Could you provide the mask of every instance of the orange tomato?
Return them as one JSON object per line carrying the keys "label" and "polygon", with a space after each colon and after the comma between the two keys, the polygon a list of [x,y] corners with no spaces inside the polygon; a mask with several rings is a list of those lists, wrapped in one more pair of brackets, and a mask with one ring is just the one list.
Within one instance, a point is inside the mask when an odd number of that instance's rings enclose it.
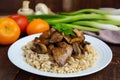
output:
{"label": "orange tomato", "polygon": [[12,19],[5,17],[4,18],[0,18],[0,44],[5,45],[6,45],[10,44],[14,42],[19,38],[20,34],[20,29],[17,23]]}
{"label": "orange tomato", "polygon": [[28,35],[35,34],[35,33],[39,33],[49,30],[49,28],[50,28],[48,23],[45,21],[41,19],[34,19],[33,21],[28,24],[26,31]]}

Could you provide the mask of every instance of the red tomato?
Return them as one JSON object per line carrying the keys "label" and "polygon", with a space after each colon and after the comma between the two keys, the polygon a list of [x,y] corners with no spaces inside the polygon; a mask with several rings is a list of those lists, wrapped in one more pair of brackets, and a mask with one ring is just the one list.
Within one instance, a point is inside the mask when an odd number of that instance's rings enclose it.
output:
{"label": "red tomato", "polygon": [[22,34],[23,33],[26,31],[26,28],[29,23],[28,18],[26,16],[18,14],[13,14],[15,15],[10,15],[9,18],[11,18],[16,21],[16,22],[19,26]]}

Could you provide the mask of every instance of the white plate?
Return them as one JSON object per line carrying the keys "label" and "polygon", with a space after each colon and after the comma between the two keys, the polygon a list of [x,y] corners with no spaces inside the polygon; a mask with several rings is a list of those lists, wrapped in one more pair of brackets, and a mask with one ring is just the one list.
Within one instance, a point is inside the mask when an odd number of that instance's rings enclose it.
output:
{"label": "white plate", "polygon": [[65,78],[70,77],[75,77],[88,75],[99,71],[106,67],[110,62],[112,58],[112,52],[110,48],[102,41],[96,38],[86,35],[85,34],[86,40],[87,42],[88,40],[91,44],[92,45],[97,49],[99,53],[99,57],[98,60],[97,60],[95,65],[91,68],[80,72],[67,74],[59,74],[47,72],[43,72],[34,68],[25,62],[24,59],[22,52],[23,54],[23,52],[21,48],[23,46],[28,42],[34,39],[35,37],[41,35],[39,34],[33,34],[35,35],[31,35],[20,39],[10,46],[9,50],[8,51],[8,56],[11,62],[18,67],[28,72],[33,73],[39,75],[53,77]]}

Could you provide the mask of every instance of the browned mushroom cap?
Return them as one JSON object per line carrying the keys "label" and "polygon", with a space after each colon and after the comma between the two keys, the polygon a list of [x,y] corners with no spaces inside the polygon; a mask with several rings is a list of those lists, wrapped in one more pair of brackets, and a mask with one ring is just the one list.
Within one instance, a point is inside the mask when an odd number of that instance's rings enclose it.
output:
{"label": "browned mushroom cap", "polygon": [[75,29],[73,30],[75,34],[79,37],[84,36],[84,35],[83,31],[77,30],[79,29]]}
{"label": "browned mushroom cap", "polygon": [[83,31],[77,30],[79,29],[75,29],[72,31],[74,31],[77,36],[77,37],[81,38],[82,42],[85,38]]}
{"label": "browned mushroom cap", "polygon": [[41,42],[39,38],[37,37],[35,37],[34,41],[33,39],[33,44],[37,44]]}
{"label": "browned mushroom cap", "polygon": [[41,53],[47,53],[47,48],[45,44],[39,43],[40,49],[41,49]]}
{"label": "browned mushroom cap", "polygon": [[37,53],[41,53],[42,54],[47,53],[47,48],[45,44],[41,43],[37,43],[36,45],[35,43],[33,47],[31,47],[31,50]]}
{"label": "browned mushroom cap", "polygon": [[71,43],[71,37],[69,36],[67,36],[63,34],[63,36],[66,42]]}
{"label": "browned mushroom cap", "polygon": [[70,40],[72,41],[69,43],[73,43],[77,42],[81,43],[83,40],[81,38],[77,37],[74,38]]}

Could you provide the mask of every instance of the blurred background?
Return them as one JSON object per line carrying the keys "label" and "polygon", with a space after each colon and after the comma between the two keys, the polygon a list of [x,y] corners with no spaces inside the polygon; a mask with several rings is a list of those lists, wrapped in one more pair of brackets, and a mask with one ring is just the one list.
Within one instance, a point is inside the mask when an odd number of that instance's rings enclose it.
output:
{"label": "blurred background", "polygon": [[[62,12],[66,12],[75,11],[80,9],[89,8],[94,8],[109,7],[116,8],[120,8],[120,0],[29,0],[30,2],[30,8],[34,9],[34,8],[36,4],[41,2],[46,4],[52,11],[57,13]],[[0,0],[0,15],[12,14],[17,12],[18,9],[22,7],[22,2],[25,0]]]}

